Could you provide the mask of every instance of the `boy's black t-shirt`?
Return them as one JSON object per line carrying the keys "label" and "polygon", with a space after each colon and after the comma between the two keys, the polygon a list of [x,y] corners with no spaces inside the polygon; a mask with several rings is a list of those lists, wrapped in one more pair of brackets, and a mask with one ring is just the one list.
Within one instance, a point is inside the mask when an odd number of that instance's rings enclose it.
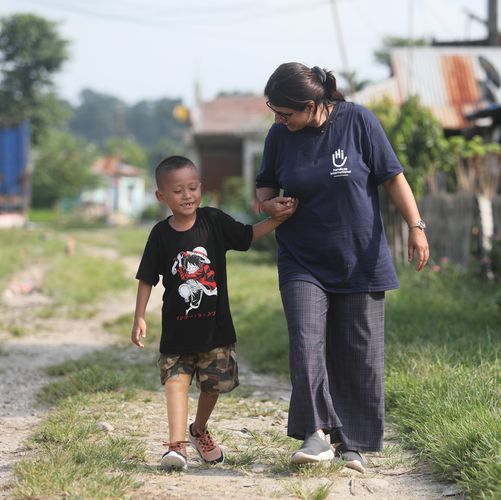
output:
{"label": "boy's black t-shirt", "polygon": [[197,217],[194,225],[188,231],[177,231],[170,226],[168,218],[156,224],[149,235],[136,277],[154,286],[158,283],[160,274],[165,290],[163,297],[162,320],[162,334],[160,344],[160,352],[166,354],[179,354],[203,352],[236,342],[236,337],[230,311],[227,287],[226,262],[226,251],[232,249],[243,251],[247,250],[252,242],[253,230],[251,225],[242,224],[218,209],[209,207],[197,208]]}

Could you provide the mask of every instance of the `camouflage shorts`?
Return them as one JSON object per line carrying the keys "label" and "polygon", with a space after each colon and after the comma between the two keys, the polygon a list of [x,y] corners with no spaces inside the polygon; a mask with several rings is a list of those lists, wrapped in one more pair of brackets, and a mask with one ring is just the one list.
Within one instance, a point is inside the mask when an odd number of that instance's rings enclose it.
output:
{"label": "camouflage shorts", "polygon": [[227,346],[219,347],[207,352],[177,355],[172,355],[160,354],[157,364],[160,370],[161,383],[164,384],[167,379],[174,377],[180,374],[188,374],[196,378],[196,382],[198,387],[202,392],[216,394],[229,392],[239,385],[237,360],[236,359],[235,345],[233,344]]}

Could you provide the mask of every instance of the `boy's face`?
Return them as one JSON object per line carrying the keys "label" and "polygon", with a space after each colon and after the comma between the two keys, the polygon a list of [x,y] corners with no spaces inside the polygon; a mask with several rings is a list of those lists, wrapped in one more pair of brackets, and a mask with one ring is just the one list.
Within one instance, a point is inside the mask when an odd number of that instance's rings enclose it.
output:
{"label": "boy's face", "polygon": [[167,204],[172,211],[174,215],[187,216],[194,214],[201,201],[201,185],[195,168],[187,166],[164,173],[162,177],[162,181],[155,194],[159,202]]}

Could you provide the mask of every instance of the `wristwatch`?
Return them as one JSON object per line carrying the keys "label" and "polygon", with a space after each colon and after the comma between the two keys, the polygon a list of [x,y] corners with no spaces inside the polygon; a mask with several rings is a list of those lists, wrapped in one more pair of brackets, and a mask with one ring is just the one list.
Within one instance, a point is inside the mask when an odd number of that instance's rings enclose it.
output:
{"label": "wristwatch", "polygon": [[426,223],[421,219],[414,224],[413,225],[409,225],[409,229],[416,228],[420,228],[418,229],[424,230],[426,227]]}

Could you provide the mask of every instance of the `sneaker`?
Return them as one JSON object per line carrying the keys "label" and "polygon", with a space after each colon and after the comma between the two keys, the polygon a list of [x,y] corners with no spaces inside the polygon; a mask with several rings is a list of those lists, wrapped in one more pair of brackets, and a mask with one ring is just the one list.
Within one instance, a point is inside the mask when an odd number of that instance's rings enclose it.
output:
{"label": "sneaker", "polygon": [[192,430],[193,424],[189,425],[189,440],[204,462],[212,464],[220,464],[224,463],[224,453],[217,443],[214,441],[207,428],[199,435],[194,435]]}
{"label": "sneaker", "polygon": [[169,447],[169,449],[162,457],[160,463],[161,467],[168,470],[179,470],[186,471],[188,467],[187,462],[187,456],[186,445],[187,441],[176,441],[178,442],[166,443]]}
{"label": "sneaker", "polygon": [[336,429],[330,432],[330,438],[331,446],[335,449],[342,445],[342,438],[340,433],[338,429]]}
{"label": "sneaker", "polygon": [[321,436],[319,432],[315,432],[307,436],[300,449],[291,455],[290,462],[293,464],[299,464],[314,463],[324,461],[331,461],[334,457],[334,453],[328,440]]}
{"label": "sneaker", "polygon": [[336,449],[336,456],[344,462],[344,466],[352,469],[357,471],[361,473],[365,473],[365,467],[367,464],[365,460],[359,452],[352,450],[340,449]]}

